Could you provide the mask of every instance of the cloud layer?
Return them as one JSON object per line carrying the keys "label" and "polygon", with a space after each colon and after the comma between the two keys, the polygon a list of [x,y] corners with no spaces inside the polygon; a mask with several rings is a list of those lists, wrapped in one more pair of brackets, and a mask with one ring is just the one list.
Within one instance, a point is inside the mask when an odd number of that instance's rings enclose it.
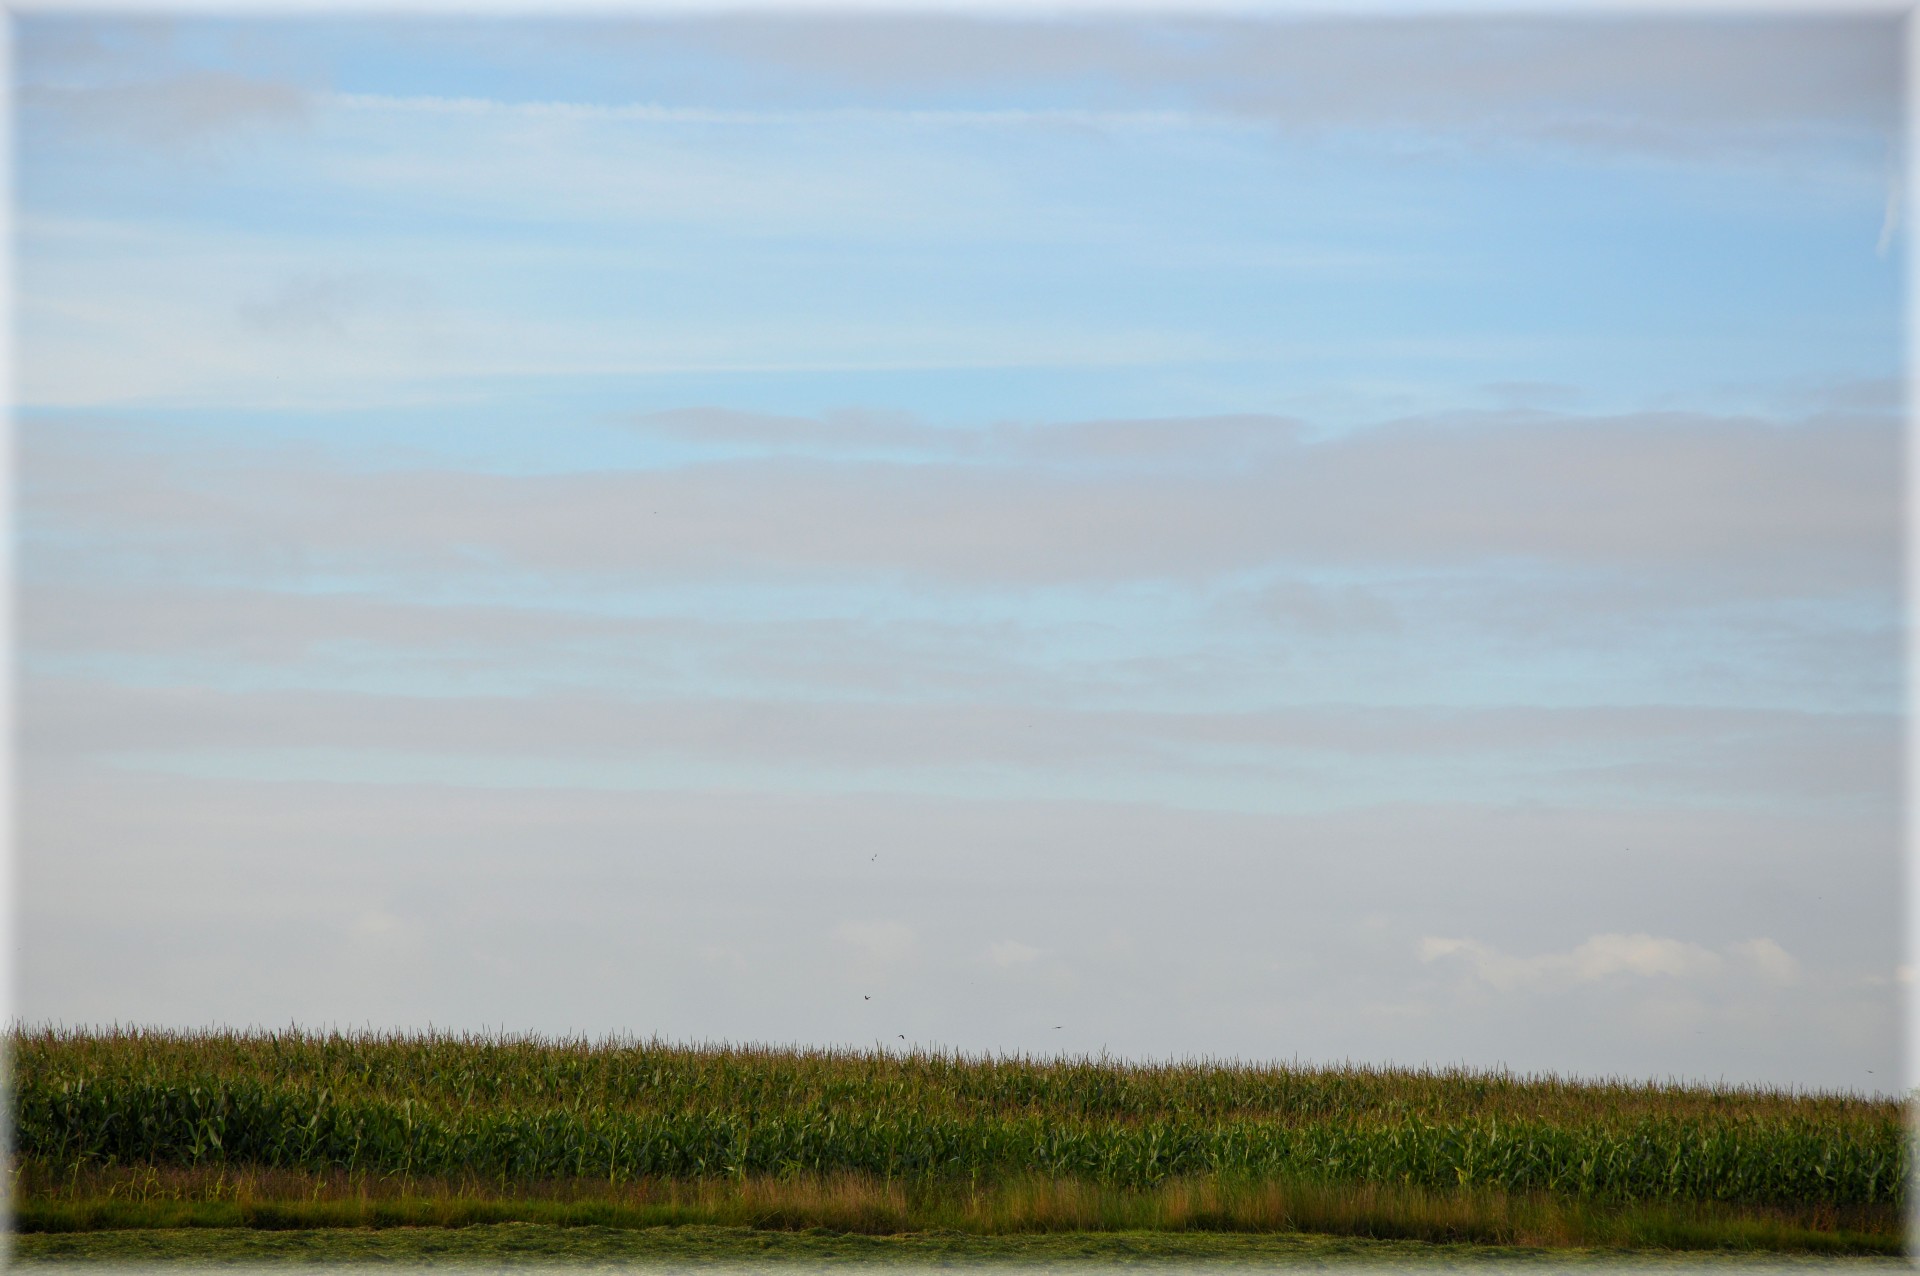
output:
{"label": "cloud layer", "polygon": [[[658,468],[522,475],[428,469],[347,469],[256,451],[220,459],[142,455],[124,431],[38,430],[27,435],[28,516],[52,529],[83,521],[97,554],[166,544],[237,572],[277,557],[310,573],[386,568],[450,573],[482,560],[489,570],[663,577],[720,571],[905,573],[935,579],[1036,585],[1081,580],[1202,577],[1281,563],[1344,569],[1384,563],[1427,569],[1465,562],[1549,563],[1568,568],[1710,573],[1726,588],[1773,593],[1882,587],[1893,580],[1899,508],[1896,428],[1873,419],[1787,423],[1682,415],[1591,418],[1506,415],[1480,419],[1395,423],[1315,443],[1284,422],[1157,421],[988,432],[983,438],[924,428],[865,426],[857,435],[921,454],[896,460],[845,456],[846,424],[694,417],[715,426],[699,443],[762,453]],[[764,455],[770,435],[788,431],[798,455]]]}
{"label": "cloud layer", "polygon": [[483,1027],[871,1045],[1473,1064],[1860,1088],[1894,1073],[1901,972],[1903,241],[1893,201],[1902,38],[1895,15],[1302,20],[1254,16],[658,15],[600,22],[22,16],[16,26],[19,1004],[27,1020]]}
{"label": "cloud layer", "polygon": [[690,43],[788,72],[797,82],[844,93],[850,86],[895,100],[987,92],[1054,91],[1064,81],[1113,100],[1191,105],[1288,128],[1379,128],[1655,152],[1690,152],[1715,143],[1803,144],[1824,133],[1891,133],[1897,113],[1899,46],[1889,16],[1859,15],[1844,22],[1785,16],[1643,19],[1596,17],[1237,21],[1223,18],[1114,24],[1074,20],[1018,25],[986,19],[874,16],[739,23],[647,23],[628,28],[634,42]]}

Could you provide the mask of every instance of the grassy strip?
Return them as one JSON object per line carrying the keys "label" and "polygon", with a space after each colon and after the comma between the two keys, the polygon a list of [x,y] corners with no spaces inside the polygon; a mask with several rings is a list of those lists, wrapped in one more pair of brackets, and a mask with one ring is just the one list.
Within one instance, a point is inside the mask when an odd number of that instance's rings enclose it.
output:
{"label": "grassy strip", "polygon": [[333,1174],[140,1170],[94,1171],[58,1184],[42,1169],[26,1168],[16,1188],[16,1228],[23,1233],[182,1228],[314,1229],[321,1228],[465,1227],[508,1223],[634,1229],[699,1225],[866,1235],[930,1232],[979,1235],[1138,1232],[1293,1233],[1531,1247],[1582,1247],[1897,1255],[1903,1243],[1900,1215],[1891,1209],[1759,1209],[1697,1204],[1607,1206],[1538,1194],[1519,1196],[1479,1189],[1439,1193],[1403,1186],[1180,1180],[1142,1191],[1088,1182],[1025,1178],[971,1190],[859,1177],[662,1181],[616,1184],[581,1180],[501,1186]]}
{"label": "grassy strip", "polygon": [[[273,1231],[240,1230],[134,1231],[23,1235],[13,1238],[12,1262],[32,1267],[78,1264],[232,1266],[372,1264],[496,1269],[512,1267],[687,1270],[691,1268],[763,1270],[771,1266],[1044,1267],[1155,1265],[1185,1270],[1223,1268],[1289,1269],[1548,1265],[1555,1271],[1577,1266],[1618,1270],[1627,1262],[1637,1269],[1793,1270],[1814,1266],[1830,1271],[1836,1259],[1747,1253],[1625,1254],[1615,1250],[1539,1250],[1302,1235],[1122,1232],[979,1236],[943,1232],[880,1236],[693,1226],[641,1230],[508,1224],[452,1229]],[[1842,1260],[1851,1269],[1906,1268],[1903,1257],[1855,1257]]]}

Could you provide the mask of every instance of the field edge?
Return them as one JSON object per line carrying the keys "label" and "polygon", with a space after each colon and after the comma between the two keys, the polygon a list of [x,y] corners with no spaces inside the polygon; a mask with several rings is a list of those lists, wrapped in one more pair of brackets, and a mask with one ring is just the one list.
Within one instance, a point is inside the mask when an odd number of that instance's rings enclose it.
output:
{"label": "field edge", "polygon": [[1641,1252],[1594,1248],[1553,1249],[1294,1234],[1107,1232],[993,1236],[932,1232],[885,1236],[692,1225],[637,1229],[508,1223],[452,1228],[325,1229],[160,1229],[11,1235],[11,1262],[24,1267],[118,1267],[348,1265],[463,1267],[647,1267],[732,1269],[835,1266],[1033,1268],[1149,1265],[1170,1268],[1358,1269],[1516,1266],[1525,1268],[1775,1270],[1907,1268],[1904,1256],[1819,1256],[1713,1251]]}

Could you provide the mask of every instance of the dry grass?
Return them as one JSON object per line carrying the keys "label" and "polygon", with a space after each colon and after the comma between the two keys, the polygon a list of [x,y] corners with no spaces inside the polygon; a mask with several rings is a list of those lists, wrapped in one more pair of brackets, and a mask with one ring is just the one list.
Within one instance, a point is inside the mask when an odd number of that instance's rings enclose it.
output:
{"label": "dry grass", "polygon": [[1486,1190],[1443,1193],[1407,1187],[1182,1179],[1144,1190],[1029,1176],[975,1188],[855,1176],[630,1181],[558,1180],[502,1185],[479,1180],[225,1167],[71,1167],[63,1172],[30,1162],[15,1175],[17,1226],[24,1231],[83,1231],[104,1228],[465,1226],[515,1222],[577,1226],[647,1227],[705,1225],[886,1235],[931,1231],[979,1234],[1162,1232],[1310,1233],[1373,1238],[1531,1246],[1898,1253],[1902,1239],[1900,1212],[1888,1207],[1743,1208],[1706,1205],[1604,1207],[1539,1195],[1518,1196]]}

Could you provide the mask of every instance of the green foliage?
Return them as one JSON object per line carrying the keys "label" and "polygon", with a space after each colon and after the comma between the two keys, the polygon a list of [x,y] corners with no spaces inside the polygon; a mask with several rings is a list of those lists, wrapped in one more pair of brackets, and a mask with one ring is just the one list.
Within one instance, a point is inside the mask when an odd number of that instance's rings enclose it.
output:
{"label": "green foliage", "polygon": [[[163,1264],[252,1270],[296,1264],[333,1268],[370,1263],[414,1269],[430,1266],[496,1270],[537,1266],[631,1270],[787,1267],[817,1272],[823,1266],[935,1267],[1110,1268],[1118,1266],[1216,1270],[1231,1267],[1262,1271],[1339,1268],[1372,1272],[1400,1266],[1426,1271],[1466,1267],[1511,1268],[1517,1260],[1539,1270],[1538,1252],[1520,1248],[1310,1234],[1139,1231],[994,1234],[931,1232],[873,1235],[690,1224],[641,1228],[516,1224],[397,1228],[107,1230],[28,1233],[12,1237],[10,1261],[17,1266],[86,1263],[150,1269]],[[1750,1250],[1735,1248],[1718,1253],[1639,1251],[1633,1269],[1748,1272],[1757,1266]],[[1557,1249],[1550,1270],[1618,1270],[1622,1261],[1618,1248]],[[1848,1271],[1908,1269],[1896,1247],[1842,1251]]]}
{"label": "green foliage", "polygon": [[20,1154],[58,1165],[233,1165],[539,1180],[855,1174],[902,1180],[975,1183],[1031,1174],[1139,1189],[1193,1176],[1535,1193],[1609,1202],[1697,1201],[1761,1205],[1904,1206],[1909,1152],[1897,1104],[1853,1096],[1572,1082],[1494,1074],[1196,1064],[1137,1067],[1103,1060],[973,1059],[948,1055],[681,1048],[656,1042],[589,1043],[434,1036],[42,1033],[13,1034],[15,1141]]}
{"label": "green foliage", "polygon": [[67,1170],[27,1161],[16,1174],[14,1227],[20,1234],[83,1233],[106,1230],[243,1228],[256,1231],[405,1228],[459,1229],[513,1223],[571,1228],[608,1227],[637,1230],[710,1226],[888,1236],[910,1233],[1009,1237],[1036,1234],[1170,1233],[1301,1234],[1554,1247],[1605,1246],[1643,1251],[1728,1249],[1833,1254],[1898,1254],[1903,1240],[1903,1216],[1890,1207],[1763,1207],[1674,1202],[1614,1205],[1542,1194],[1516,1196],[1491,1190],[1187,1178],[1144,1190],[1029,1175],[1004,1178],[985,1186],[938,1180],[885,1180],[856,1175],[637,1181],[557,1180],[493,1183],[380,1174],[221,1167],[98,1167]]}

